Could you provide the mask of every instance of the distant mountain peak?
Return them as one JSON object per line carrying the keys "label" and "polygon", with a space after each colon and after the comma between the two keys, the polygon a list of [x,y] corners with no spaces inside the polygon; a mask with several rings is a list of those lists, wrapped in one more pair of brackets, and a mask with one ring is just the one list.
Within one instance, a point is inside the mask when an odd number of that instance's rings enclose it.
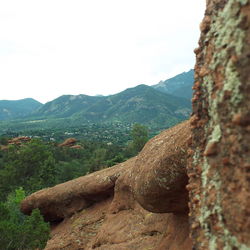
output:
{"label": "distant mountain peak", "polygon": [[190,100],[192,97],[192,87],[194,80],[194,71],[195,70],[191,69],[190,70],[186,72],[182,72],[182,73],[175,76],[164,81],[161,81],[157,84],[150,86],[155,89],[164,93],[167,93],[178,97],[182,97]]}
{"label": "distant mountain peak", "polygon": [[[144,84],[140,84],[134,87],[128,88],[124,91],[128,90],[135,89],[146,89],[151,87],[149,86]],[[123,91],[122,90],[122,92],[123,92]]]}

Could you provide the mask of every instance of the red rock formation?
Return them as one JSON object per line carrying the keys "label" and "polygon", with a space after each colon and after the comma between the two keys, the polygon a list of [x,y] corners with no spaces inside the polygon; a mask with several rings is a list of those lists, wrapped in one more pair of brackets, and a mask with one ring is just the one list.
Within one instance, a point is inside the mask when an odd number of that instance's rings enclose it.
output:
{"label": "red rock formation", "polygon": [[13,145],[20,145],[24,143],[28,142],[32,139],[30,137],[24,136],[19,136],[21,137],[16,137],[9,140],[8,143],[8,144]]}
{"label": "red rock formation", "polygon": [[76,149],[82,149],[82,146],[80,145],[74,145],[69,148]]}
{"label": "red rock formation", "polygon": [[[115,182],[120,175],[123,171],[124,163],[121,163],[114,167],[95,172],[86,176],[80,177],[70,181],[57,185],[54,187],[41,190],[33,194],[26,198],[22,205],[22,211],[27,214],[30,214],[34,208],[39,208],[47,221],[57,221],[66,218],[79,211],[88,207],[94,203],[108,198],[113,195]],[[134,160],[132,159],[128,161],[127,160],[126,165],[130,165],[130,162]]]}
{"label": "red rock formation", "polygon": [[67,139],[62,143],[57,146],[60,147],[68,147],[74,149],[80,149],[83,147],[80,145],[74,145],[77,143],[77,139],[73,138],[69,138]]}
{"label": "red rock formation", "polygon": [[[33,209],[38,207],[47,220],[60,222],[52,230],[52,238],[48,241],[46,249],[98,249],[102,250],[133,249],[153,249],[157,250],[172,249],[191,249],[191,241],[189,236],[187,211],[185,209],[187,205],[182,193],[186,194],[185,189],[186,177],[185,173],[186,151],[189,132],[189,123],[186,122],[164,132],[149,142],[138,156],[118,165],[91,174],[35,193],[25,199],[22,204],[22,211],[29,215]],[[151,210],[163,212],[170,211],[176,213],[152,213],[141,207],[138,201],[146,208],[149,201]],[[159,173],[159,179],[155,180],[155,173]],[[154,181],[154,185],[148,185],[148,181]],[[167,174],[166,179],[162,180],[162,175]],[[155,161],[149,157],[152,152]],[[172,198],[164,200],[169,194]],[[180,207],[176,201],[183,203]],[[155,197],[163,201],[157,202]],[[152,192],[155,187],[156,193]]]}
{"label": "red rock formation", "polygon": [[75,138],[69,138],[67,139],[62,143],[57,146],[61,147],[71,147],[75,145],[77,141]]}
{"label": "red rock formation", "polygon": [[192,129],[192,144],[190,162],[188,170],[190,197],[190,210],[192,234],[195,249],[250,249],[250,179],[249,175],[250,169],[250,150],[249,146],[250,136],[250,55],[250,0],[208,0],[205,16],[201,26],[201,37],[199,43],[199,48],[195,50],[196,54],[195,78],[193,104]]}
{"label": "red rock formation", "polygon": [[187,153],[188,146],[187,142],[190,136],[190,130],[189,123],[185,122],[167,130],[154,138],[147,143],[143,150],[139,155],[135,163],[136,167],[131,174],[133,179],[133,189],[136,200],[146,209],[152,212],[168,212],[168,213],[172,212],[176,213],[180,212],[187,211],[188,197],[188,193],[185,187],[188,182],[186,171]]}

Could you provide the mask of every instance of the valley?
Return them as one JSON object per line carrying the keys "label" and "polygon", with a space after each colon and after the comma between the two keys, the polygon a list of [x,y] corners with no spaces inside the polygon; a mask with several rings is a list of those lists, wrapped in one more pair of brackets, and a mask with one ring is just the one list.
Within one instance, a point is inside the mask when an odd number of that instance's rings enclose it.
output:
{"label": "valley", "polygon": [[[126,135],[128,131],[134,123],[139,123],[148,127],[152,136],[167,128],[172,126],[188,118],[191,111],[191,103],[190,92],[192,92],[193,76],[193,70],[190,70],[158,84],[153,86],[141,85],[127,89],[117,94],[108,96],[66,95],[61,96],[49,102],[42,104],[32,99],[27,99],[16,101],[0,101],[0,135],[16,135],[21,133],[28,136],[40,136],[40,134],[49,138],[53,138],[54,134],[63,134],[72,133],[79,137],[93,137],[90,139],[108,139],[104,134],[108,134],[114,141],[116,134]],[[184,89],[184,94],[178,96],[180,89]],[[20,107],[22,107],[22,112],[20,115]],[[12,115],[6,116],[6,112]],[[186,87],[190,90],[185,91]]]}
{"label": "valley", "polygon": [[[162,131],[188,119],[191,112],[191,101],[189,96],[193,82],[193,72],[192,70],[158,84],[161,87],[166,85],[166,88],[158,88],[158,85],[150,86],[142,84],[113,95],[105,96],[71,95],[64,95],[44,104],[30,98],[14,101],[0,101],[0,209],[2,219],[0,221],[0,240],[5,247],[9,246],[13,249],[20,249],[33,248],[33,244],[40,248],[44,248],[50,232],[49,226],[41,215],[39,210],[34,210],[31,216],[23,216],[19,209],[20,203],[25,197],[41,189],[46,189],[82,176],[86,176],[97,171],[117,169],[117,165],[122,164],[139,153],[147,142]],[[178,94],[180,88],[188,88],[184,96]],[[16,238],[16,242],[10,242],[7,238]],[[23,233],[27,237],[22,241]]]}

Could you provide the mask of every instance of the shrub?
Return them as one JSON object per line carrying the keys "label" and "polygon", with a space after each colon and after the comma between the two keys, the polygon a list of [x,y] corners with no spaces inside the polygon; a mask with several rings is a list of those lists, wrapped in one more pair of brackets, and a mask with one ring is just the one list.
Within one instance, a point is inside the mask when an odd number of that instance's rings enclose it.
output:
{"label": "shrub", "polygon": [[23,189],[19,187],[14,194],[9,194],[7,201],[4,203],[0,203],[0,239],[1,249],[12,250],[23,250],[42,249],[45,247],[46,243],[49,238],[49,224],[45,222],[43,218],[38,209],[33,210],[31,216],[26,216],[21,213],[19,207],[21,202],[25,197],[25,193]]}

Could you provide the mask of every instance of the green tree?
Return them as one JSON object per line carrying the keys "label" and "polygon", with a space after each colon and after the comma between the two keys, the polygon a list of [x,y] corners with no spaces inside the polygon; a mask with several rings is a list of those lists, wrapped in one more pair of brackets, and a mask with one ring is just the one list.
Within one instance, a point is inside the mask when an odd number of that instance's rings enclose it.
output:
{"label": "green tree", "polygon": [[45,159],[39,170],[39,177],[41,188],[46,187],[52,186],[57,182],[57,178],[58,171],[56,168],[56,162],[53,156],[51,155],[46,159]]}
{"label": "green tree", "polygon": [[20,186],[25,187],[25,190],[29,193],[33,192],[45,187],[51,186],[56,184],[56,163],[53,155],[49,146],[37,140],[34,140],[29,143],[20,147],[14,146],[9,147],[8,151],[3,155],[2,161],[4,164],[0,165],[0,177],[1,181],[0,186],[0,197],[2,200],[7,197],[5,195],[11,192]]}
{"label": "green tree", "polygon": [[101,147],[94,150],[92,157],[90,158],[89,165],[90,172],[93,172],[98,170],[103,167],[105,167],[105,162],[107,154],[107,149]]}
{"label": "green tree", "polygon": [[125,161],[126,159],[123,154],[119,153],[115,156],[115,157],[111,159],[106,161],[106,165],[109,167],[110,167],[117,164]]}
{"label": "green tree", "polygon": [[6,137],[0,137],[0,145],[7,145],[8,143],[8,138]]}
{"label": "green tree", "polygon": [[136,155],[139,151],[140,152],[148,140],[148,129],[147,127],[137,123],[133,125],[131,132],[132,141],[128,144],[127,153],[130,156]]}
{"label": "green tree", "polygon": [[89,169],[87,165],[86,167],[86,164],[74,159],[73,160],[65,162],[66,161],[60,161],[57,165],[58,172],[57,173],[57,179],[59,183],[61,183],[84,175],[89,172]]}
{"label": "green tree", "polygon": [[45,222],[38,209],[33,210],[31,216],[26,216],[21,213],[19,208],[20,206],[20,202],[25,198],[25,194],[24,189],[20,188],[13,193],[9,195],[7,201],[4,203],[0,203],[0,241],[1,249],[12,250],[25,250],[42,249],[45,247],[46,243],[49,238],[49,224]]}

